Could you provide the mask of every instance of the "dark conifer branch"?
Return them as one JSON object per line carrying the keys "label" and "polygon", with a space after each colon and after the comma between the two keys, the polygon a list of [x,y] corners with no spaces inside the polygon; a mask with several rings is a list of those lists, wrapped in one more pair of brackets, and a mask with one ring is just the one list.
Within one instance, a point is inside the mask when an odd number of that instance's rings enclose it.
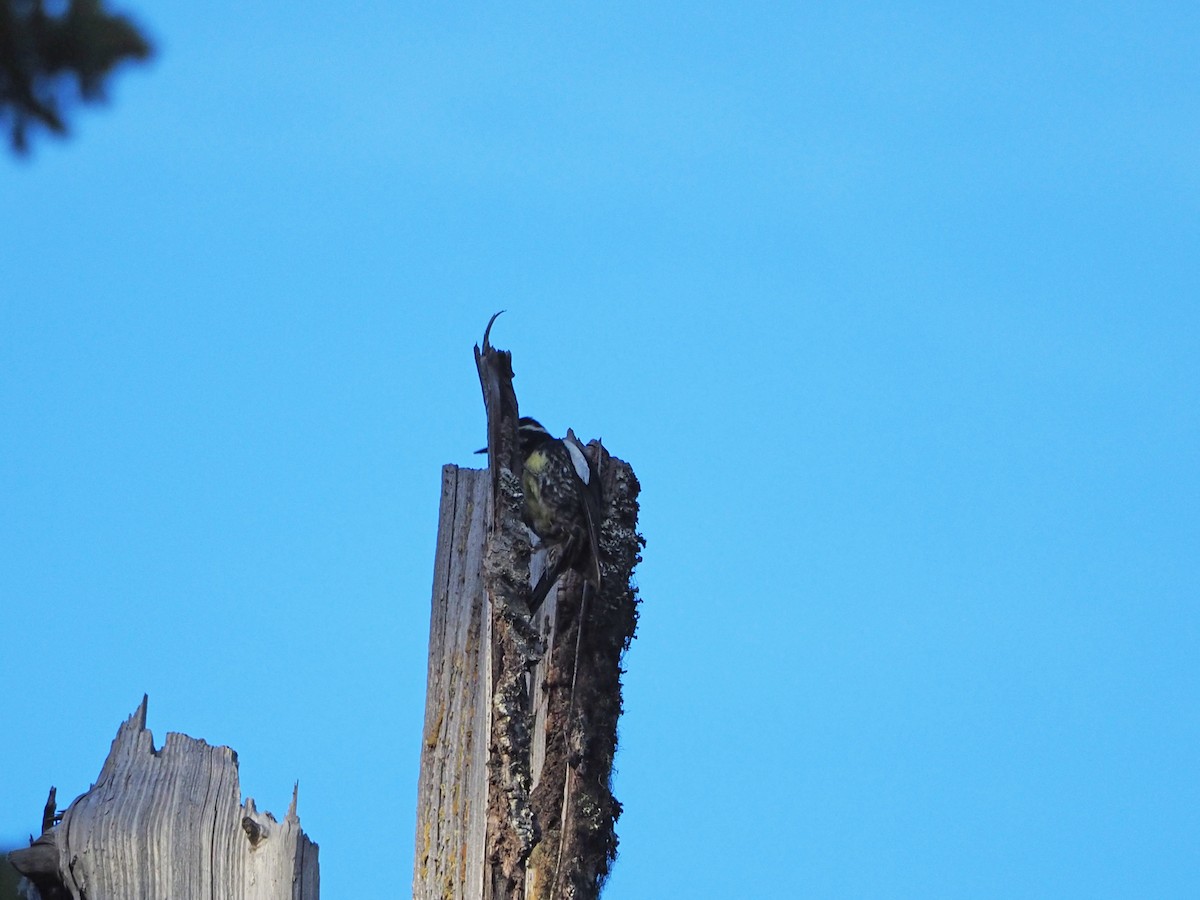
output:
{"label": "dark conifer branch", "polygon": [[104,99],[108,76],[124,61],[146,60],[153,52],[148,41],[128,17],[106,11],[103,0],[70,0],[62,14],[50,14],[43,0],[0,0],[0,121],[7,121],[13,148],[22,153],[28,149],[30,127],[39,125],[56,134],[66,134],[65,108],[77,101],[94,102]]}

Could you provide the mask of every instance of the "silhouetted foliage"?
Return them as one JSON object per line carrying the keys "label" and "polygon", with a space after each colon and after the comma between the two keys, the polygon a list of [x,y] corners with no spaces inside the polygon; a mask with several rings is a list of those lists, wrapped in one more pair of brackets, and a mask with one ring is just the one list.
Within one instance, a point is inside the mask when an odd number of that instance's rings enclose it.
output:
{"label": "silhouetted foliage", "polygon": [[7,121],[13,146],[19,153],[27,150],[29,126],[39,124],[60,135],[67,131],[62,108],[77,98],[86,102],[103,99],[106,76],[122,61],[146,59],[152,47],[128,18],[105,11],[103,0],[66,0],[48,4],[40,0],[0,0],[0,120]]}

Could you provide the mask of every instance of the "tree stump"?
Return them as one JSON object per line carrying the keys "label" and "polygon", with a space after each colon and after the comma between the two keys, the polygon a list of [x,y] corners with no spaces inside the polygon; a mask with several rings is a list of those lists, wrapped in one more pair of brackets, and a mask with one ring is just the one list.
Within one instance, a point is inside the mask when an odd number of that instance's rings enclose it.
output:
{"label": "tree stump", "polygon": [[610,785],[621,703],[621,660],[635,632],[638,600],[631,579],[643,542],[637,531],[637,481],[630,467],[593,441],[586,449],[602,478],[600,545],[601,588],[596,590],[573,571],[564,575],[535,614],[530,612],[530,584],[546,564],[544,552],[531,553],[529,532],[522,521],[521,464],[516,435],[518,415],[509,354],[491,348],[485,331],[484,346],[475,350],[488,416],[489,470],[444,467],[431,618],[426,710],[419,782],[413,893],[415,900],[587,900],[597,897],[616,853],[615,822],[621,810]]}
{"label": "tree stump", "polygon": [[43,833],[31,847],[9,854],[13,865],[38,888],[43,900],[129,900],[133,898],[169,898],[173,900],[319,900],[318,847],[301,831],[296,811],[296,792],[283,822],[256,810],[253,798],[241,803],[235,751],[172,732],[158,751],[146,726],[146,698],[137,711],[121,726],[96,783],[68,807],[56,825],[53,788],[43,820]]}

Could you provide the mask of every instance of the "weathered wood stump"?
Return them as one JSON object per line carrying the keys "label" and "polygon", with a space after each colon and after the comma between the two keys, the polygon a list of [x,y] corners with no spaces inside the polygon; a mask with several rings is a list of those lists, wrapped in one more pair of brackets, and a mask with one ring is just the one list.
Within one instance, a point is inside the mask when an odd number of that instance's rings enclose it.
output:
{"label": "weathered wood stump", "polygon": [[643,542],[636,529],[638,484],[631,468],[593,441],[586,449],[603,481],[599,556],[602,586],[597,591],[574,572],[567,572],[534,615],[530,611],[530,586],[545,564],[543,553],[531,553],[530,535],[522,521],[521,466],[516,437],[518,415],[509,354],[491,348],[485,335],[483,351],[475,348],[488,416],[489,470],[444,467],[435,569],[425,721],[419,782],[413,893],[415,900],[589,900],[596,898],[616,852],[615,822],[621,810],[610,785],[621,703],[621,661],[635,631],[637,599],[631,578]]}
{"label": "weathered wood stump", "polygon": [[36,886],[44,900],[130,900],[134,898],[168,898],[172,900],[316,900],[319,896],[318,848],[300,829],[295,795],[282,823],[268,813],[258,813],[252,798],[241,803],[235,751],[172,732],[158,751],[146,726],[147,700],[120,728],[96,783],[67,808],[56,825],[53,788],[43,820],[43,833],[31,847],[9,854],[13,865]]}

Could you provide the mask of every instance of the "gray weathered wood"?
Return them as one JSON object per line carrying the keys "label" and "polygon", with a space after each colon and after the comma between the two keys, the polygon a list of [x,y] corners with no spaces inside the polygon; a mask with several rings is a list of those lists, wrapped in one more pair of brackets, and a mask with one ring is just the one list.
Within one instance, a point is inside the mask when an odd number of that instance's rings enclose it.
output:
{"label": "gray weathered wood", "polygon": [[169,898],[173,900],[316,900],[319,896],[318,849],[300,829],[295,796],[282,823],[268,813],[258,813],[251,798],[241,803],[236,754],[229,747],[216,747],[181,734],[169,733],[163,747],[155,751],[152,734],[146,729],[146,700],[120,728],[96,784],[67,808],[60,823],[39,838],[43,854],[48,843],[56,847],[59,881],[74,900],[129,900],[133,898]]}
{"label": "gray weathered wood", "polygon": [[490,723],[490,632],[483,578],[483,557],[490,513],[490,484],[487,471],[464,469],[449,465],[444,467],[435,566],[424,733],[418,788],[418,805],[413,897],[482,900],[487,799],[487,754]]}

